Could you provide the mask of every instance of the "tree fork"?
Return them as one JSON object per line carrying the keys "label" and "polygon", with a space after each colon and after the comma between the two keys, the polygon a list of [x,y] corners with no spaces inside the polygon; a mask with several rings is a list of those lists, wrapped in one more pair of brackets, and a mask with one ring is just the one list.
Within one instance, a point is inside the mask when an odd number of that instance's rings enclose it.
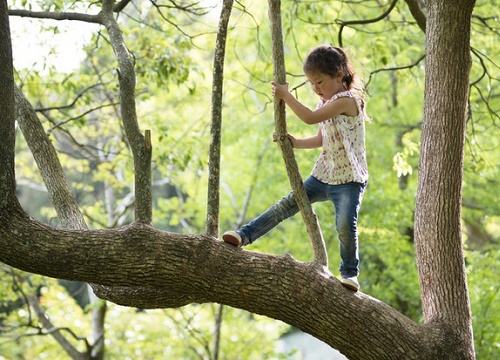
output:
{"label": "tree fork", "polygon": [[[324,266],[328,266],[328,258],[325,244],[318,219],[307,196],[290,141],[286,136],[286,111],[284,101],[275,99],[274,104],[275,132],[274,138],[281,150],[287,171],[291,186],[294,192],[294,198],[297,203],[308,232],[314,255],[314,261]],[[286,77],[281,19],[281,4],[280,0],[269,0],[269,13],[271,32],[274,78],[277,82],[282,84],[286,82]]]}

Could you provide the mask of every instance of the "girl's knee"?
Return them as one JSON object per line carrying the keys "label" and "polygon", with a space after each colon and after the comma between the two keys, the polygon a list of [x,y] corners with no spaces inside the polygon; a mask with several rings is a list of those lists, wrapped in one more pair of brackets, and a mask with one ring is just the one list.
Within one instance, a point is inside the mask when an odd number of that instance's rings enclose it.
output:
{"label": "girl's knee", "polygon": [[293,195],[291,194],[287,196],[282,198],[282,199],[271,206],[272,211],[277,215],[286,216],[290,213],[293,213],[294,209],[297,207],[296,203],[293,199]]}
{"label": "girl's knee", "polygon": [[356,223],[351,221],[338,221],[336,225],[336,229],[339,236],[342,242],[349,242],[356,238]]}

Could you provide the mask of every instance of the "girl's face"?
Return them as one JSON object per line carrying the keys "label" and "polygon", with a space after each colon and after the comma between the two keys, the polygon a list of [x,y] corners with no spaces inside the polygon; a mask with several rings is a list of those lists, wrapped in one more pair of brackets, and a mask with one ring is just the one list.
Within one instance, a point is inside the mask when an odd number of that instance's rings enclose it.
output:
{"label": "girl's face", "polygon": [[343,74],[340,71],[337,76],[333,77],[327,74],[322,73],[318,72],[314,72],[310,73],[305,74],[313,89],[316,94],[323,100],[329,100],[332,96],[341,91],[345,90],[342,81]]}

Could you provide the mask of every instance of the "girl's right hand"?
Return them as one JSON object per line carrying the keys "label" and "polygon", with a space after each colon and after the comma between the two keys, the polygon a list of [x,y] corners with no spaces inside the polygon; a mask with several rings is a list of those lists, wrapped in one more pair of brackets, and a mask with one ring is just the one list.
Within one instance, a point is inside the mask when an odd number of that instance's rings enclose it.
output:
{"label": "girl's right hand", "polygon": [[280,84],[275,81],[273,81],[271,82],[272,88],[272,94],[278,99],[279,99],[283,100],[284,98],[288,93],[289,84],[288,83],[284,84]]}

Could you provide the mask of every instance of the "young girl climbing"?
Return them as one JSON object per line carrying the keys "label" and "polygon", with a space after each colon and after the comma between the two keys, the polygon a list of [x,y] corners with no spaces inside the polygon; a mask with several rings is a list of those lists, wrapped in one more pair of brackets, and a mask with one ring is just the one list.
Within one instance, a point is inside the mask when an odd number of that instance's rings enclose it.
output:
{"label": "young girl climbing", "polygon": [[[275,97],[284,101],[291,110],[306,124],[320,124],[316,135],[305,138],[297,138],[287,133],[293,147],[298,149],[323,148],[310,175],[304,182],[306,193],[311,203],[329,200],[333,202],[335,209],[335,223],[339,238],[341,262],[339,268],[342,284],[355,291],[359,290],[358,276],[359,266],[357,224],[358,214],[368,179],[365,144],[365,107],[353,68],[346,54],[341,48],[330,46],[319,46],[311,51],[304,62],[303,70],[315,93],[319,96],[320,100],[315,110],[311,110],[300,102],[289,92],[288,85],[272,82],[272,92]],[[235,231],[228,231],[223,234],[223,241],[239,247],[249,245],[272,229],[284,220],[296,214],[299,210],[292,191],[288,196],[284,197],[252,221]]]}

